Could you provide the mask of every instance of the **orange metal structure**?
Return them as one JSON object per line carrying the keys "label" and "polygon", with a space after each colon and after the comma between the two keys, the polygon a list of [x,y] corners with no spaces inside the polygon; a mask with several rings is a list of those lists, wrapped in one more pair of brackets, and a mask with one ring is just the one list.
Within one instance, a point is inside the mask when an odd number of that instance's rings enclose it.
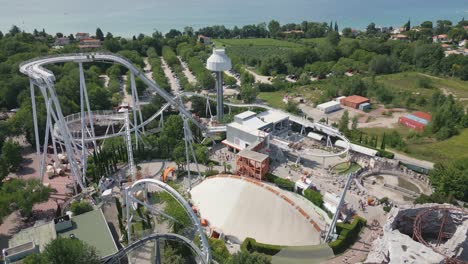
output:
{"label": "orange metal structure", "polygon": [[269,158],[267,155],[253,151],[249,150],[243,150],[237,154],[236,159],[236,175],[248,176],[256,179],[263,180],[268,172],[269,168]]}
{"label": "orange metal structure", "polygon": [[171,166],[169,166],[164,172],[162,178],[165,183],[167,180],[167,178],[169,174],[170,173],[172,172],[173,174],[171,175],[174,175],[175,168]]}

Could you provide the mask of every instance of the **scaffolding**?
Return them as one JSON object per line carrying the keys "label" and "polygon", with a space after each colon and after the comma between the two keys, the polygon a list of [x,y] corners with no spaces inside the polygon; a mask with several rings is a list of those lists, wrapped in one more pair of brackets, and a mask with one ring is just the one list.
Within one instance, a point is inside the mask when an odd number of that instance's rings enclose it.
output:
{"label": "scaffolding", "polygon": [[236,159],[236,174],[251,177],[260,180],[264,179],[269,170],[269,159],[268,155],[249,150],[243,150],[237,154]]}

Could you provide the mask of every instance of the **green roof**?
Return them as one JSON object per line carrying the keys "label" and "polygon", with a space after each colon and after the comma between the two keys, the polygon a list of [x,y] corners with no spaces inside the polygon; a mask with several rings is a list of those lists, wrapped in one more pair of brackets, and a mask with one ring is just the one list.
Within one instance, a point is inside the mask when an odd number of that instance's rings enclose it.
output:
{"label": "green roof", "polygon": [[68,238],[72,233],[78,239],[96,248],[98,253],[101,257],[106,257],[117,252],[118,250],[111,233],[103,214],[99,208],[98,210],[91,211],[83,214],[72,217],[72,228],[57,233],[59,236]]}
{"label": "green roof", "polygon": [[10,248],[18,246],[30,242],[34,242],[38,246],[40,251],[42,251],[48,243],[56,238],[55,226],[53,221],[45,223],[39,224],[32,227],[22,230],[9,239],[8,243]]}

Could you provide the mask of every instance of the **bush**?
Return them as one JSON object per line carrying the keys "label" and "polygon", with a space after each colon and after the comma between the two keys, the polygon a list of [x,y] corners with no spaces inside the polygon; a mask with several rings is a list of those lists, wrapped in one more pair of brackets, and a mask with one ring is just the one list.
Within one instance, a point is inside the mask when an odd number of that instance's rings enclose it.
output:
{"label": "bush", "polygon": [[230,254],[223,240],[217,239],[209,238],[208,242],[212,252],[213,258],[215,260],[221,263],[222,263],[230,258]]}
{"label": "bush", "polygon": [[246,251],[251,253],[254,252],[262,253],[268,255],[275,255],[285,247],[286,246],[274,245],[259,243],[257,243],[255,239],[247,237],[243,242],[241,245],[241,251]]}
{"label": "bush", "polygon": [[340,224],[342,223],[337,224],[337,230],[339,234],[338,238],[334,241],[328,243],[332,249],[335,255],[339,254],[343,252],[351,246],[358,238],[361,229],[365,226],[366,222],[364,218],[356,216],[351,224]]}
{"label": "bush", "polygon": [[418,87],[425,88],[431,88],[433,87],[432,80],[428,79],[430,78],[423,77],[421,77],[417,79],[417,83]]}
{"label": "bush", "polygon": [[291,181],[277,176],[270,173],[269,172],[266,176],[266,180],[269,182],[273,183],[280,188],[289,191],[294,191],[294,189],[295,183]]}
{"label": "bush", "polygon": [[393,159],[395,155],[394,153],[384,150],[378,150],[377,156],[378,154],[378,156],[390,159]]}
{"label": "bush", "polygon": [[93,206],[87,201],[85,200],[81,200],[83,201],[75,201],[71,203],[71,205],[70,209],[74,216],[79,215],[93,210]]}
{"label": "bush", "polygon": [[390,206],[385,205],[383,208],[384,211],[386,212],[390,212],[390,211],[392,207]]}
{"label": "bush", "polygon": [[207,177],[219,174],[219,171],[217,170],[207,170],[202,174]]}
{"label": "bush", "polygon": [[322,208],[323,204],[323,196],[318,192],[310,189],[306,189],[304,192],[304,197],[310,201],[317,206],[321,208]]}

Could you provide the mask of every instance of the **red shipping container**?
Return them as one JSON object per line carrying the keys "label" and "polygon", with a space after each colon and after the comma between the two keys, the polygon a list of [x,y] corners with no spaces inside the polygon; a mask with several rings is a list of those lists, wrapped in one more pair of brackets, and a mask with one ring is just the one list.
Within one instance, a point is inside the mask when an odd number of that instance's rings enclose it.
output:
{"label": "red shipping container", "polygon": [[423,130],[425,125],[416,121],[408,118],[404,116],[399,118],[399,123],[409,128],[414,129],[420,131],[422,131]]}

